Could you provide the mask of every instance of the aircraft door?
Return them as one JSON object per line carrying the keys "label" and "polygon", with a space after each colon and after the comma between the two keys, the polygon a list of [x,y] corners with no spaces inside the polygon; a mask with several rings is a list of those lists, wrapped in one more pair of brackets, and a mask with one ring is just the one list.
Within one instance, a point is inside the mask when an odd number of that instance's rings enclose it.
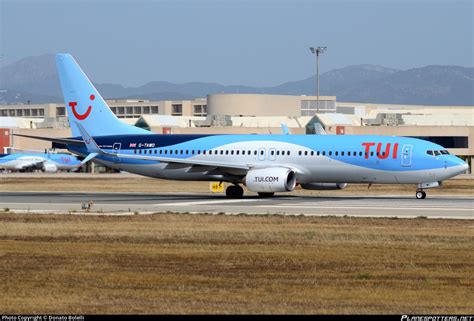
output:
{"label": "aircraft door", "polygon": [[401,165],[405,167],[410,167],[412,164],[412,153],[413,145],[403,145],[402,152],[402,154]]}
{"label": "aircraft door", "polygon": [[[121,150],[121,143],[114,143],[113,146],[113,152],[119,154]],[[120,162],[120,158],[115,156],[114,155],[113,160],[116,163]]]}

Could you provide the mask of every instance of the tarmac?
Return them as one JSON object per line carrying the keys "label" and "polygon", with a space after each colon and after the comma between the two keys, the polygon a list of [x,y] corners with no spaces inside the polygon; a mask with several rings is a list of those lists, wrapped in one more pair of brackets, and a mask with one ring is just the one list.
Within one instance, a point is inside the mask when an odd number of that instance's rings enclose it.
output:
{"label": "tarmac", "polygon": [[[247,196],[241,199],[229,199],[222,195],[194,193],[113,193],[59,192],[1,192],[0,197],[0,210],[18,213],[94,214],[101,215],[128,215],[162,213],[166,212],[199,214],[204,213],[216,214],[293,215],[316,216],[334,216],[407,218],[474,219],[474,199],[468,196],[428,195],[426,199],[419,200],[414,197],[397,195],[357,196],[334,196],[330,197],[312,196],[278,195],[272,198],[261,198],[254,196]],[[82,208],[92,201],[89,212]]]}

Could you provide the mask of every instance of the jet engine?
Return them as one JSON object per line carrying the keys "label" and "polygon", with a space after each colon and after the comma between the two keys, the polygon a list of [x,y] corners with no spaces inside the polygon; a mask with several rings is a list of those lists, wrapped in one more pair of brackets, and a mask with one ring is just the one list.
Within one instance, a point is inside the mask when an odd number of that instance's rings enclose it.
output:
{"label": "jet engine", "polygon": [[278,167],[270,167],[272,168],[257,169],[249,170],[245,178],[245,184],[250,191],[264,193],[282,192],[286,192],[294,190],[296,183],[296,176],[294,171],[288,168]]}
{"label": "jet engine", "polygon": [[53,173],[57,172],[58,169],[56,165],[52,163],[45,163],[43,166],[42,171],[44,172]]}
{"label": "jet engine", "polygon": [[347,183],[309,183],[305,184],[301,184],[302,189],[313,190],[336,190],[343,189],[347,187]]}

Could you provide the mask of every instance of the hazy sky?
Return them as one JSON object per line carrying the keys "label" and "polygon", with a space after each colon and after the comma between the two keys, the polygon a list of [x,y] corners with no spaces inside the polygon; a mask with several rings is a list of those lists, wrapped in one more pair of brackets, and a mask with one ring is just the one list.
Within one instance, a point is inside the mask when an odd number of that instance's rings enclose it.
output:
{"label": "hazy sky", "polygon": [[126,85],[140,85],[152,80],[164,80],[174,82],[205,81],[227,84],[272,85],[305,78],[315,73],[315,60],[308,48],[315,45],[327,46],[328,50],[320,59],[321,72],[354,64],[375,64],[402,69],[437,64],[473,66],[473,9],[473,1],[440,0],[340,1],[263,0],[241,1],[154,1],[150,0],[128,1],[97,0],[93,1],[63,0],[0,0],[1,6],[0,52],[3,56],[3,66],[25,57],[58,52],[70,52],[94,82],[108,82]]}

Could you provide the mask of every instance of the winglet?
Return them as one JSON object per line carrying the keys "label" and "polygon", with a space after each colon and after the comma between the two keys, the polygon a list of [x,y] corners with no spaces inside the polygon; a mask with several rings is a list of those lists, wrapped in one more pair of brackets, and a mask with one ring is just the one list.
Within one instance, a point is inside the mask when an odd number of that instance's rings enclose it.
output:
{"label": "winglet", "polygon": [[[78,128],[80,132],[87,149],[88,152],[92,154],[92,153],[99,154],[107,154],[103,151],[102,151],[95,141],[84,128],[81,124],[80,124],[76,122],[75,123]],[[92,156],[89,160],[93,158]],[[86,159],[90,157],[88,155],[88,157]]]}

